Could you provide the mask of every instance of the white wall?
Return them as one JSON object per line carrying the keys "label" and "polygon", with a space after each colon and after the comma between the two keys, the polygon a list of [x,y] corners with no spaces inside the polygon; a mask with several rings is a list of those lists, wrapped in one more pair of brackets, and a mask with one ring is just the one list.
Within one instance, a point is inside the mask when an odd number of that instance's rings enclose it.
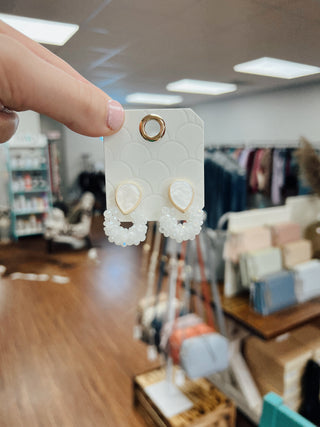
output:
{"label": "white wall", "polygon": [[39,114],[32,111],[24,111],[26,112],[22,112],[18,113],[19,117],[19,124],[18,128],[17,133],[22,133],[39,134],[40,132],[40,116]]}
{"label": "white wall", "polygon": [[104,158],[103,143],[100,138],[92,138],[83,136],[75,133],[67,128],[65,128],[65,133],[64,137],[65,147],[64,156],[65,154],[65,169],[66,185],[69,186],[73,185],[77,177],[82,170],[82,154],[89,154],[94,163],[100,163],[103,168],[104,164]]}
{"label": "white wall", "polygon": [[194,109],[205,122],[205,140],[207,145],[214,142],[223,143],[243,142],[253,140],[273,140],[277,141],[298,140],[300,136],[304,136],[312,141],[320,142],[320,85],[313,85],[267,93],[226,100],[220,100],[198,106]]}

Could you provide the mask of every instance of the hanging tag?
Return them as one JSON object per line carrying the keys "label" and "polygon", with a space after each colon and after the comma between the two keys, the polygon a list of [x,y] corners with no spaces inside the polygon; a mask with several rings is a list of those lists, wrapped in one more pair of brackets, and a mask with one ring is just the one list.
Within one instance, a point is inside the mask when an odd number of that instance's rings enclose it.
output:
{"label": "hanging tag", "polygon": [[[145,239],[145,231],[144,226],[147,221],[160,221],[162,233],[179,241],[193,239],[195,234],[199,233],[203,221],[202,210],[204,203],[204,132],[203,121],[190,109],[159,109],[155,110],[126,110],[124,127],[117,133],[104,139],[106,180],[107,211],[105,215],[105,231],[111,241],[122,245],[137,244]],[[134,223],[129,232],[123,229],[120,223],[125,221]],[[181,220],[186,222],[175,227],[171,225]]]}
{"label": "hanging tag", "polygon": [[139,325],[134,325],[133,330],[133,339],[136,340],[140,340],[142,337],[142,333],[141,326]]}

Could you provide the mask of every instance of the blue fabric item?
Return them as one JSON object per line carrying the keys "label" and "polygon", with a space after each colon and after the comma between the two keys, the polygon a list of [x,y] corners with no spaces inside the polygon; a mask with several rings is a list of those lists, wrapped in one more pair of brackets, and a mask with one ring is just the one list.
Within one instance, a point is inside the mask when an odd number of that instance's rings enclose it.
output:
{"label": "blue fabric item", "polygon": [[252,298],[255,311],[263,315],[267,315],[297,303],[295,292],[295,278],[293,272],[283,270],[266,276],[257,282],[254,283],[253,288],[253,298]]}

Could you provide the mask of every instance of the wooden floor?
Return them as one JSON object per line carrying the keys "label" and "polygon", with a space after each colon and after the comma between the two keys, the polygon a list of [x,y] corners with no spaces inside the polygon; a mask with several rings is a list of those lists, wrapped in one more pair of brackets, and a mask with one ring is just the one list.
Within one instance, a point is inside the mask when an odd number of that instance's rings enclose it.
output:
{"label": "wooden floor", "polygon": [[[89,259],[86,251],[74,252],[57,252],[52,255],[46,253],[44,241],[40,238],[30,238],[9,246],[0,246],[0,263],[7,267],[8,273],[0,282],[0,427],[47,427],[51,426],[68,427],[106,427],[146,426],[144,422],[132,407],[132,393],[131,386],[132,376],[153,367],[146,357],[146,350],[143,344],[132,339],[136,305],[143,292],[143,284],[139,283],[140,261],[140,252],[136,247],[124,249],[108,243],[101,233],[103,223],[99,222],[93,236],[93,244],[97,249],[99,263]],[[51,282],[34,282],[22,280],[11,280],[7,275],[17,271],[28,273],[43,273],[67,276],[71,279],[69,284],[58,284]]]}

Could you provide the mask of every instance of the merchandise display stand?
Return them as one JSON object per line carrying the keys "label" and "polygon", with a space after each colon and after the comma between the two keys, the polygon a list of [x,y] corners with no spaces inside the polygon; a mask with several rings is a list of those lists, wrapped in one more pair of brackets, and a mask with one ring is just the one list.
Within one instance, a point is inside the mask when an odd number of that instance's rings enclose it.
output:
{"label": "merchandise display stand", "polygon": [[[258,401],[258,391],[246,362],[243,357],[240,349],[242,340],[251,334],[256,335],[266,340],[275,338],[309,322],[320,319],[320,298],[295,306],[267,316],[262,316],[254,312],[249,303],[247,295],[239,295],[232,297],[227,297],[223,295],[223,287],[219,286],[220,299],[222,309],[227,321],[229,334],[232,336],[233,354],[230,366],[228,370],[229,376],[227,377],[220,373],[210,376],[209,380],[227,396],[234,401],[236,405],[249,419],[258,425],[262,411],[262,400]],[[215,302],[213,299],[213,304],[215,307]]]}
{"label": "merchandise display stand", "polygon": [[[320,298],[316,298],[312,300],[288,308],[271,314],[267,316],[263,316],[255,312],[250,305],[248,294],[242,294],[232,297],[227,297],[223,295],[223,285],[219,286],[221,304],[224,315],[242,326],[252,333],[264,339],[271,339],[283,334],[304,324],[320,318]],[[215,302],[213,299],[212,303],[215,307]]]}
{"label": "merchandise display stand", "polygon": [[11,233],[14,239],[25,236],[43,234],[45,218],[52,205],[52,199],[50,173],[48,154],[48,144],[45,135],[26,135],[22,134],[14,137],[7,147],[7,159],[8,181],[9,198],[11,213]]}
{"label": "merchandise display stand", "polygon": [[[201,379],[194,381],[186,380],[182,386],[177,387],[182,395],[193,405],[178,414],[166,416],[159,406],[156,404],[155,400],[150,398],[150,388],[155,384],[160,384],[166,379],[166,370],[163,368],[159,368],[137,376],[133,380],[134,404],[148,422],[148,425],[153,426],[183,427],[188,426],[199,426],[203,427],[217,425],[223,425],[227,427],[234,427],[235,423],[236,409],[232,401],[226,397],[223,393],[213,386],[211,382],[206,379]],[[175,373],[177,368],[173,367],[173,373]],[[167,412],[169,407],[166,407]]]}

